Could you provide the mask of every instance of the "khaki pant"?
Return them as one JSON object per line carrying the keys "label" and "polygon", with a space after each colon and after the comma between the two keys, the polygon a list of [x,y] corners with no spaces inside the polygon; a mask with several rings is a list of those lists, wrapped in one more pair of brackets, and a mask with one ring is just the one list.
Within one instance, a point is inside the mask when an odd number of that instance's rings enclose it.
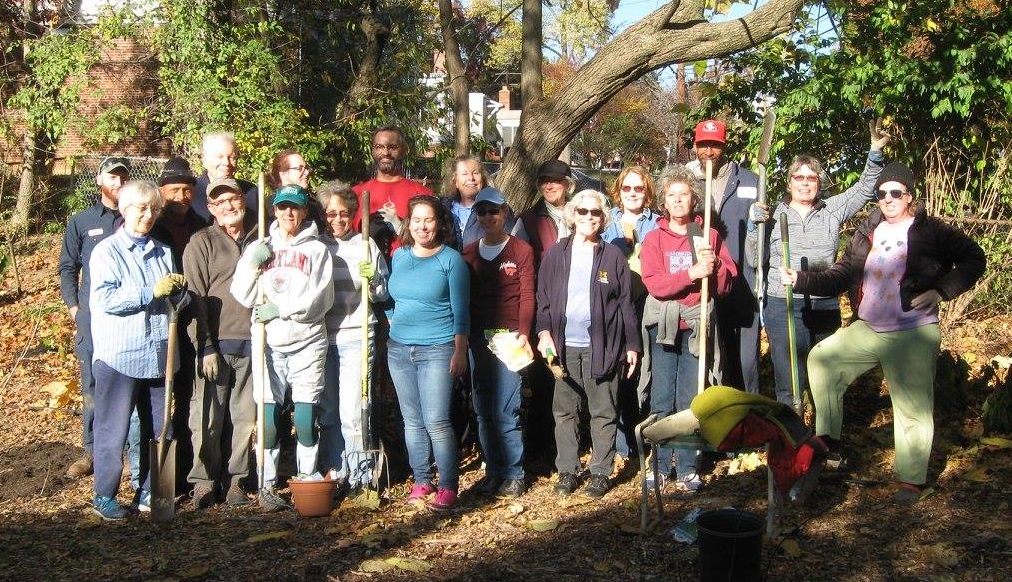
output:
{"label": "khaki pant", "polygon": [[933,396],[937,357],[940,344],[938,324],[925,325],[914,329],[891,332],[876,332],[859,320],[838,331],[812,348],[808,361],[808,374],[816,411],[816,433],[839,439],[842,431],[843,415],[842,403],[844,394],[853,380],[876,365],[881,364],[893,405],[894,419],[895,469],[901,481],[921,485],[925,483],[933,436]]}
{"label": "khaki pant", "polygon": [[222,355],[221,368],[217,382],[210,382],[200,377],[196,378],[189,413],[189,424],[194,452],[194,462],[187,481],[214,490],[217,481],[224,491],[248,474],[250,467],[249,457],[252,435],[256,422],[256,408],[253,397],[251,375],[251,361],[249,357]]}

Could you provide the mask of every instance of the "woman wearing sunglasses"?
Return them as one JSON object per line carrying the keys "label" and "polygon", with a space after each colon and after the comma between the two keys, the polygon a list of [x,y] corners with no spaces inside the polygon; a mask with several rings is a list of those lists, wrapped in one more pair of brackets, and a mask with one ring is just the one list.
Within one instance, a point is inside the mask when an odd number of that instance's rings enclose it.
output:
{"label": "woman wearing sunglasses", "polygon": [[841,259],[828,270],[817,272],[781,269],[782,280],[791,282],[799,292],[830,296],[847,290],[856,320],[813,347],[809,357],[809,372],[816,413],[816,433],[828,444],[834,466],[844,463],[839,451],[843,420],[842,397],[852,381],[871,368],[881,364],[893,406],[895,454],[894,465],[899,481],[892,500],[903,505],[917,503],[926,477],[933,436],[933,401],[936,360],[940,344],[937,307],[942,300],[951,300],[972,287],[985,271],[985,255],[979,246],[963,232],[927,214],[924,205],[914,199],[914,176],[910,169],[898,162],[886,167],[875,183],[877,207],[857,229]]}
{"label": "woman wearing sunglasses", "polygon": [[[637,315],[637,321],[641,321],[646,291],[642,283],[639,257],[641,244],[647,234],[656,228],[660,215],[653,210],[655,197],[653,181],[647,169],[638,165],[625,168],[619,173],[611,193],[611,200],[615,206],[611,209],[612,221],[603,235],[604,240],[622,249],[628,261],[631,270],[633,299]],[[620,381],[618,405],[620,416],[616,448],[616,454],[622,459],[628,459],[635,448],[634,426],[641,420],[641,410],[647,399],[646,389],[649,381],[649,355],[644,352],[644,360],[640,373],[629,379]]]}
{"label": "woman wearing sunglasses", "polygon": [[513,334],[517,341],[516,349],[534,357],[528,338],[533,326],[535,283],[534,252],[528,244],[505,231],[509,209],[501,192],[488,186],[477,193],[472,212],[484,232],[481,238],[464,248],[463,257],[469,266],[471,287],[471,336],[469,344],[473,360],[472,402],[478,422],[478,432],[485,463],[485,474],[475,488],[483,495],[510,498],[520,497],[526,490],[525,482],[523,434],[520,420],[521,398],[521,375],[511,369],[490,349],[490,342],[506,334]]}
{"label": "woman wearing sunglasses", "polygon": [[553,400],[558,478],[555,491],[559,496],[569,496],[577,487],[581,465],[579,455],[579,425],[584,398],[589,412],[592,453],[589,466],[591,477],[583,494],[600,499],[609,489],[615,450],[615,438],[618,416],[616,405],[619,377],[631,378],[635,372],[641,341],[631,294],[631,279],[627,261],[620,249],[605,242],[601,236],[611,219],[605,194],[592,190],[581,190],[566,205],[562,215],[571,234],[552,246],[543,257],[538,276],[537,311],[538,351],[549,363],[556,361],[564,366],[565,374],[556,379]]}
{"label": "woman wearing sunglasses", "polygon": [[[820,161],[811,155],[800,155],[793,160],[788,173],[787,195],[778,203],[770,216],[763,204],[753,204],[747,242],[750,263],[755,265],[756,223],[769,220],[766,245],[766,300],[763,313],[774,371],[776,399],[786,404],[792,405],[792,368],[789,349],[787,300],[779,269],[783,264],[783,247],[779,223],[781,215],[786,215],[789,234],[790,269],[818,272],[827,269],[835,262],[839,240],[840,226],[874,198],[874,185],[884,165],[883,149],[891,137],[883,132],[877,122],[870,126],[871,140],[866,165],[857,183],[838,196],[824,196],[825,171]],[[803,395],[808,388],[806,361],[811,347],[837,330],[841,324],[839,300],[835,294],[824,296],[799,293],[796,288],[793,298],[793,316],[795,321],[799,393]]]}

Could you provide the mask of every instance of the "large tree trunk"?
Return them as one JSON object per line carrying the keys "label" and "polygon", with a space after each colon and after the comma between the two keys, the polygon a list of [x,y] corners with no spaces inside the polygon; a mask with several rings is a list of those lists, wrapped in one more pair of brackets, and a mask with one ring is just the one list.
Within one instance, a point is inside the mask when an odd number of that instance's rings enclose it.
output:
{"label": "large tree trunk", "polygon": [[459,45],[456,36],[456,32],[459,22],[451,4],[451,0],[438,0],[446,68],[450,81],[449,85],[453,104],[454,148],[456,156],[463,156],[470,153],[470,122],[469,99],[469,83],[466,76]]}
{"label": "large tree trunk", "polygon": [[[9,224],[9,235],[22,234],[28,231],[36,179],[37,155],[40,138],[39,133],[30,121],[26,121],[23,137],[22,164],[21,176],[15,208]],[[29,39],[35,35],[36,29],[36,0],[25,0],[22,5],[26,39],[23,45],[22,61],[26,63],[29,51]]]}
{"label": "large tree trunk", "polygon": [[[660,8],[630,27],[602,48],[551,99],[531,98],[526,92],[533,89],[525,80],[521,81],[524,103],[520,130],[497,179],[512,206],[518,211],[527,208],[533,200],[536,168],[545,161],[556,157],[598,109],[625,86],[648,72],[670,64],[717,58],[752,47],[789,30],[804,0],[772,0],[741,18],[714,24],[703,19],[704,0],[689,0]],[[524,65],[531,40],[527,37],[528,9],[540,8],[539,0],[524,0]],[[521,76],[533,73],[527,66],[522,66]]]}
{"label": "large tree trunk", "polygon": [[346,117],[361,111],[369,95],[379,83],[380,65],[384,48],[392,33],[389,27],[385,24],[377,13],[375,4],[373,1],[368,8],[363,8],[359,14],[359,23],[366,38],[366,46],[362,59],[354,73],[354,80],[345,97],[338,106],[335,118],[340,122]]}

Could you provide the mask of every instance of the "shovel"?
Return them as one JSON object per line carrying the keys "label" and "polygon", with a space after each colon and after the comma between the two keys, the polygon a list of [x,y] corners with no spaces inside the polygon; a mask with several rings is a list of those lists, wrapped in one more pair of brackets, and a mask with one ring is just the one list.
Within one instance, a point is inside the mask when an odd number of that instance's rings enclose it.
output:
{"label": "shovel", "polygon": [[[386,454],[381,441],[378,448],[372,448],[375,440],[371,430],[369,333],[370,305],[370,285],[363,280],[361,299],[364,310],[362,329],[361,392],[361,447],[359,463],[367,463],[372,471],[372,488],[365,488],[354,501],[359,506],[371,509],[379,508],[380,475],[384,473],[387,477],[387,489],[389,489],[389,474]],[[361,227],[366,260],[371,260],[369,228],[370,193],[364,190],[361,195],[362,219]],[[347,463],[350,468],[352,459],[348,458]]]}
{"label": "shovel", "polygon": [[174,518],[176,474],[175,462],[176,456],[176,443],[167,437],[170,425],[173,400],[174,366],[177,342],[178,310],[167,300],[169,310],[168,339],[166,354],[165,400],[164,406],[163,423],[158,440],[151,440],[149,446],[151,463],[150,474],[151,498],[151,520],[157,522],[167,522]]}

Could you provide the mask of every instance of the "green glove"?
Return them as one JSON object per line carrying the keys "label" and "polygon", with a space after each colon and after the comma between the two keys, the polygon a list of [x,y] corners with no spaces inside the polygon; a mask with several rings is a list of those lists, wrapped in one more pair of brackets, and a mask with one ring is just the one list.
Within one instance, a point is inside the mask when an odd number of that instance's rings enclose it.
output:
{"label": "green glove", "polygon": [[359,275],[367,281],[371,281],[375,275],[375,267],[370,261],[364,261],[359,264]]}
{"label": "green glove", "polygon": [[163,298],[168,296],[185,288],[186,285],[185,278],[182,274],[170,273],[157,282],[153,288],[153,294],[154,298]]}
{"label": "green glove", "polygon": [[266,240],[262,240],[256,243],[249,255],[249,259],[253,266],[258,267],[269,261],[272,256],[271,250]]}
{"label": "green glove", "polygon": [[254,320],[258,323],[265,323],[279,317],[279,309],[277,305],[272,302],[268,301],[266,303],[254,307]]}

